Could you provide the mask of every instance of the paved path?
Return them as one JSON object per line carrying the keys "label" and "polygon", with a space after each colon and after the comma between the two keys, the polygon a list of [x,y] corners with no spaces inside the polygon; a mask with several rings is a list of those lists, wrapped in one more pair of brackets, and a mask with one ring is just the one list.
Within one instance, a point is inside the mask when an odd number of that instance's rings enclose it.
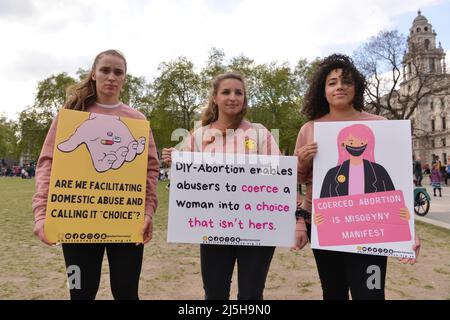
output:
{"label": "paved path", "polygon": [[446,228],[450,230],[450,186],[442,186],[442,197],[439,197],[439,193],[437,191],[436,198],[433,194],[433,191],[428,181],[424,181],[423,186],[425,186],[431,198],[430,211],[425,217],[421,217],[417,215],[415,215],[416,220],[425,222],[440,226]]}

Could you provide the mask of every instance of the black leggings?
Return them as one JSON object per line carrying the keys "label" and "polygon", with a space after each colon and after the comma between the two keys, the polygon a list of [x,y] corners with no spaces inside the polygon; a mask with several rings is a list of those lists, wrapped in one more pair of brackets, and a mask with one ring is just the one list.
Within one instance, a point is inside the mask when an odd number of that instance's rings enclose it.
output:
{"label": "black leggings", "polygon": [[[348,300],[350,291],[353,300],[385,300],[385,281],[387,265],[387,257],[383,256],[369,255],[353,253],[313,249],[313,252],[321,282],[324,300]],[[311,225],[307,224],[309,239],[311,236]],[[375,277],[379,275],[379,285],[377,288]]]}
{"label": "black leggings", "polygon": [[[105,248],[106,250],[109,264],[111,289],[114,299],[119,300],[138,300],[138,288],[143,256],[143,245],[114,243],[115,244],[62,244],[63,251],[66,267],[77,266],[80,271],[81,288],[70,288],[70,294],[71,300],[91,300],[95,299],[100,283],[101,269]],[[73,273],[68,271],[69,280]]]}
{"label": "black leggings", "polygon": [[265,283],[272,258],[274,253],[275,247],[236,246],[226,245],[216,245],[200,244],[201,267],[202,277],[206,300],[228,300],[230,295],[230,290],[231,280],[235,262],[237,259],[238,269],[238,300],[262,300]]}

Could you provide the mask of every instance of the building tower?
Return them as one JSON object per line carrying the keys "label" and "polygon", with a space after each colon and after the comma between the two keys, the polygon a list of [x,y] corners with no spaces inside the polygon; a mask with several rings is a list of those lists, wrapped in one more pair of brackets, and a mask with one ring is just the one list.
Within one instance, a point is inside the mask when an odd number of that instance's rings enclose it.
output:
{"label": "building tower", "polygon": [[[400,84],[400,94],[404,96],[413,96],[421,84],[436,89],[443,89],[437,94],[431,94],[422,99],[411,118],[413,129],[413,151],[415,158],[420,157],[422,163],[430,164],[437,155],[443,164],[449,162],[450,150],[450,133],[449,129],[450,93],[448,87],[450,83],[450,75],[446,73],[445,53],[440,42],[436,44],[436,33],[432,26],[419,9],[418,14],[409,30],[407,41],[408,50],[405,54],[403,60],[403,80]],[[422,78],[420,82],[418,74]]]}
{"label": "building tower", "polygon": [[440,74],[446,73],[445,58],[445,53],[440,43],[436,47],[436,33],[432,26],[419,10],[418,15],[414,20],[412,25],[409,31],[409,35],[407,39],[408,50],[405,54],[403,62],[403,66],[404,83],[413,79],[417,73],[416,68],[419,68],[421,72],[427,73]]}

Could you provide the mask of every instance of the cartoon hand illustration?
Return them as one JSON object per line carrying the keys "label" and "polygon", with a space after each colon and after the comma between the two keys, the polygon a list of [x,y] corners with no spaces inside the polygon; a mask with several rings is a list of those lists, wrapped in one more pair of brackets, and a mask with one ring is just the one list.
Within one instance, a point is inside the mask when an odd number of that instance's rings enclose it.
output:
{"label": "cartoon hand illustration", "polygon": [[316,213],[314,217],[314,222],[317,226],[323,223],[324,222],[324,218],[322,214],[318,213]]}
{"label": "cartoon hand illustration", "polygon": [[410,214],[408,209],[406,208],[401,208],[400,211],[400,218],[407,221],[410,219]]}
{"label": "cartoon hand illustration", "polygon": [[129,150],[127,147],[123,146],[122,146],[118,149],[117,149],[115,153],[109,155],[114,155],[116,159],[112,162],[111,168],[113,169],[117,169],[121,167],[124,162],[126,161],[126,157],[129,152]]}
{"label": "cartoon hand illustration", "polygon": [[117,156],[115,154],[111,153],[109,154],[104,154],[104,156],[102,159],[98,159],[98,161],[95,166],[95,168],[98,172],[102,172],[106,171],[112,167],[117,160]]}
{"label": "cartoon hand illustration", "polygon": [[134,159],[137,155],[142,153],[145,148],[145,139],[144,137],[140,137],[137,141],[135,140],[131,141],[128,146],[128,152],[126,156],[126,161],[129,162],[133,161]]}
{"label": "cartoon hand illustration", "polygon": [[71,137],[57,146],[60,151],[65,152],[71,152],[78,148],[80,145],[85,144],[89,151],[95,169],[99,172],[104,172],[110,169],[117,169],[121,167],[124,162],[131,162],[140,154],[145,150],[146,138],[142,137],[135,139],[126,125],[116,116],[111,116],[91,113],[88,120],[79,126]]}

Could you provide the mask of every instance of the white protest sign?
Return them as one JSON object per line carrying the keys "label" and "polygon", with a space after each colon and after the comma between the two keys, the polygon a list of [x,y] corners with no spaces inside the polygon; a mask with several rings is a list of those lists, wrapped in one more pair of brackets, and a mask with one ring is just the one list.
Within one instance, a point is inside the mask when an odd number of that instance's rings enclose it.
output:
{"label": "white protest sign", "polygon": [[168,242],[266,246],[293,246],[295,238],[295,223],[297,172],[297,157],[235,154],[217,154],[208,160],[204,153],[180,152],[174,151],[172,157],[168,227]]}

